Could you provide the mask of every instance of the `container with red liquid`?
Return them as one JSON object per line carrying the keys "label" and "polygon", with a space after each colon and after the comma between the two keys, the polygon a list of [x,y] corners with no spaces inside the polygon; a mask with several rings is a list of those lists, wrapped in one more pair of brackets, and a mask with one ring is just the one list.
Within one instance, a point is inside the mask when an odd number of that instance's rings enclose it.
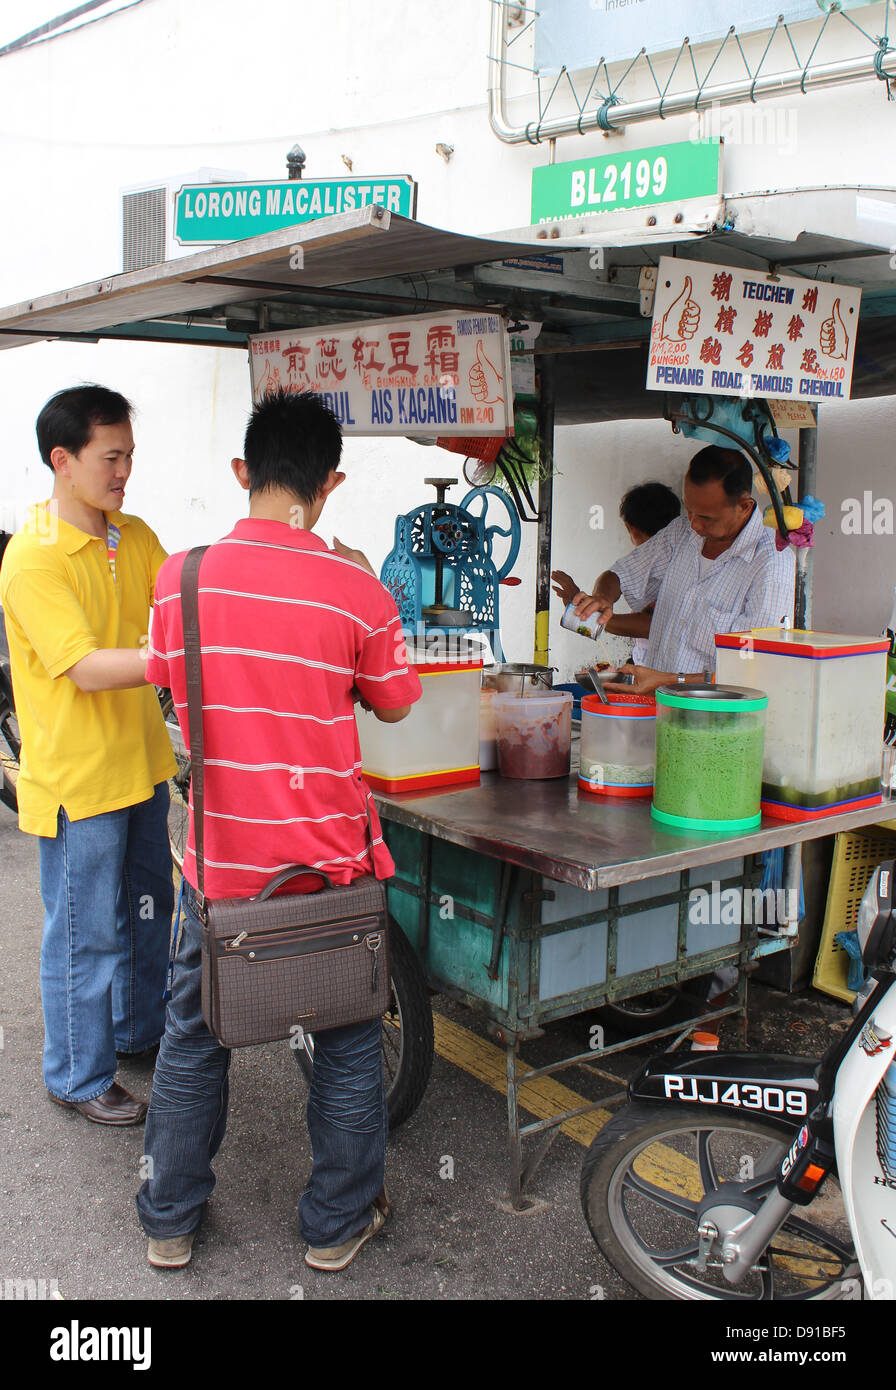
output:
{"label": "container with red liquid", "polygon": [[542,695],[521,697],[510,694],[496,694],[492,702],[495,716],[498,768],[502,776],[523,779],[546,779],[568,775],[570,767],[571,723],[573,696],[571,692],[550,691]]}

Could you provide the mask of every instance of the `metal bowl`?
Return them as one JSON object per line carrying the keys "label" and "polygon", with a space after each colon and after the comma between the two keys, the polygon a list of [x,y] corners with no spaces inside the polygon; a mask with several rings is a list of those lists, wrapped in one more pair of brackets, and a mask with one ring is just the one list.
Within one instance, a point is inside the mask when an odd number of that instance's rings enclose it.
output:
{"label": "metal bowl", "polygon": [[[618,684],[633,685],[635,677],[631,668],[625,669],[615,668],[607,666],[605,670],[598,667],[598,673],[602,684],[608,682]],[[582,669],[575,672],[574,677],[577,683],[588,689],[592,688],[593,684],[591,677],[587,669]]]}
{"label": "metal bowl", "polygon": [[522,663],[504,663],[498,666],[485,669],[483,677],[483,688],[494,690],[500,693],[508,693],[520,695],[535,694],[546,688],[552,688],[553,672],[558,668]]}

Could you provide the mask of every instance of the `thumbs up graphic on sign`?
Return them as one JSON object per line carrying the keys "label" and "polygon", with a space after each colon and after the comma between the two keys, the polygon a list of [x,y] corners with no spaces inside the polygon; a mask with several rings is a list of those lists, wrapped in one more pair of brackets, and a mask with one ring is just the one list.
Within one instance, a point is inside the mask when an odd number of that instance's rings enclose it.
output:
{"label": "thumbs up graphic on sign", "polygon": [[691,277],[686,275],[683,289],[678,297],[669,308],[663,318],[661,328],[661,339],[673,342],[683,342],[692,339],[699,327],[700,315],[700,307],[691,296],[693,284]]}
{"label": "thumbs up graphic on sign", "polygon": [[819,337],[820,347],[823,354],[833,359],[846,360],[849,347],[849,336],[840,314],[840,297],[834,301],[831,316],[822,323]]}
{"label": "thumbs up graphic on sign", "polygon": [[502,379],[484,351],[482,338],[477,340],[476,359],[469,372],[470,388],[474,398],[484,404],[503,402],[503,397],[498,391],[498,385]]}

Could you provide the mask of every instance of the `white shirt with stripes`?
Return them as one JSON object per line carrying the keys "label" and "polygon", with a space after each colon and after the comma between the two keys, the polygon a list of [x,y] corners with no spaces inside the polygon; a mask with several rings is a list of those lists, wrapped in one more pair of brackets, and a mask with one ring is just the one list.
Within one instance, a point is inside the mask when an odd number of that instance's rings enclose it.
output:
{"label": "white shirt with stripes", "polygon": [[779,552],[775,546],[775,532],[763,524],[761,508],[754,506],[753,514],[729,547],[710,563],[702,555],[703,540],[691,527],[686,517],[680,517],[610,567],[620,581],[623,597],[633,612],[655,603],[644,665],[662,671],[691,673],[716,668],[715,634],[793,624],[795,563],[791,547]]}

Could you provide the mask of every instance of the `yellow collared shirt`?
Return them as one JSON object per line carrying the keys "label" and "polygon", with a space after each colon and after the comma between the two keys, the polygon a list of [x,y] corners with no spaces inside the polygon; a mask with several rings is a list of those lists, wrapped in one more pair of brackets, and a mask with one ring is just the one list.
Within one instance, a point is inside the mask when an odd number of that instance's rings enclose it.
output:
{"label": "yellow collared shirt", "polygon": [[156,784],[172,776],[176,765],[154,688],[84,693],[64,673],[94,649],[136,648],[146,643],[156,575],[167,555],[152,530],[141,519],[115,511],[106,518],[121,529],[113,577],[105,542],[60,519],[49,502],[31,508],[25,526],[7,545],[0,580],[0,600],[5,616],[14,692],[22,746],[18,783],[19,825],[27,833],[55,838],[59,806],[75,821],[137,804],[151,797]]}

